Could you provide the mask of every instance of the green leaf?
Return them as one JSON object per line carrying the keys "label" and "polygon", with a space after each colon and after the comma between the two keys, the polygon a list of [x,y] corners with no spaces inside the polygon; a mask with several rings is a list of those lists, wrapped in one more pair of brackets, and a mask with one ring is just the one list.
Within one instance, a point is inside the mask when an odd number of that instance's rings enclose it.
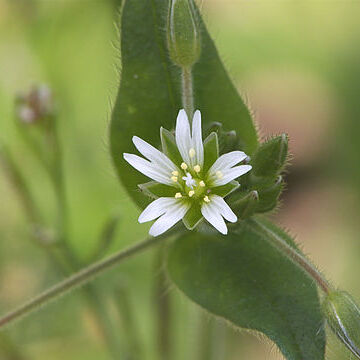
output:
{"label": "green leaf", "polygon": [[177,191],[177,189],[173,187],[165,185],[166,184],[161,184],[155,181],[151,181],[143,184],[139,184],[138,186],[142,192],[152,198],[156,199],[160,197],[174,197]]}
{"label": "green leaf", "polygon": [[[182,291],[192,300],[214,315],[226,319],[236,326],[264,333],[275,343],[288,360],[324,360],[325,339],[323,323],[316,286],[296,265],[268,243],[264,234],[255,231],[250,220],[241,222],[236,228],[232,228],[227,236],[196,233],[189,233],[176,240],[169,249],[168,258],[168,270],[170,277],[177,286]],[[262,221],[265,226],[269,226],[287,242],[296,247],[292,239],[282,231],[269,223]]]}
{"label": "green leaf", "polygon": [[[145,183],[148,179],[125,162],[122,155],[125,152],[134,152],[135,149],[131,141],[132,135],[137,135],[156,147],[160,147],[159,130],[161,126],[170,130],[174,128],[177,114],[182,107],[180,89],[180,70],[170,62],[167,52],[166,25],[166,15],[168,11],[168,0],[137,0],[125,2],[122,10],[121,29],[121,58],[122,62],[121,83],[113,110],[110,131],[110,140],[111,152],[117,173],[129,193],[141,208],[149,202],[140,192],[135,191],[137,184]],[[198,18],[201,34],[202,50],[199,62],[195,65],[193,74],[195,98],[195,107],[201,110],[204,129],[210,124],[220,120],[226,129],[234,130],[239,134],[242,149],[251,155],[256,148],[258,143],[256,131],[248,109],[238,94],[223,66],[213,43],[209,36],[201,18]]]}

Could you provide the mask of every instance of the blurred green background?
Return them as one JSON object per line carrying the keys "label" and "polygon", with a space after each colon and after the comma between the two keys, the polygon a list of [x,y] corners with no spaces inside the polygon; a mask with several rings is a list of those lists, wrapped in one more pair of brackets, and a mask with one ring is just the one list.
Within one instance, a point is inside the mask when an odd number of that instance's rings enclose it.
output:
{"label": "blurred green background", "polygon": [[[233,80],[250,105],[263,138],[270,134],[286,132],[290,135],[293,158],[287,176],[288,185],[279,210],[272,216],[292,233],[328,278],[360,299],[359,273],[360,269],[359,209],[360,167],[360,3],[349,0],[290,1],[204,0],[198,4]],[[20,91],[26,91],[36,84],[46,83],[52,88],[56,99],[60,142],[63,149],[71,247],[84,264],[95,250],[102,227],[113,215],[121,218],[108,254],[144,238],[150,225],[137,225],[138,209],[134,206],[114,175],[108,150],[108,128],[111,109],[119,79],[118,33],[117,28],[118,0],[0,0],[0,142],[8,147],[23,173],[44,216],[44,224],[50,227],[56,215],[55,198],[46,173],[20,138],[14,123],[14,97]],[[163,284],[162,265],[157,251],[152,250],[131,259],[94,283],[102,306],[108,311],[119,347],[118,359],[131,359],[132,346],[136,347],[140,359],[161,359],[161,339],[169,337],[171,346],[170,359],[252,359],[283,359],[267,340],[242,332],[236,332],[209,318],[168,283]],[[102,333],[93,310],[82,291],[77,291],[0,334],[0,360],[111,359]],[[29,240],[29,224],[14,187],[4,170],[0,169],[0,307],[2,314],[65,276],[54,269],[47,253]],[[348,359],[349,355],[330,337],[328,359]]]}

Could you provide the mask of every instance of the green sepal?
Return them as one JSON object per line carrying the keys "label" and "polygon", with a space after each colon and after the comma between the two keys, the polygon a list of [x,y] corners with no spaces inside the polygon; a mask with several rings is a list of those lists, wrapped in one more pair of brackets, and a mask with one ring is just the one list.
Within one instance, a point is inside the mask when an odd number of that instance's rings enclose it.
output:
{"label": "green sepal", "polygon": [[182,157],[180,153],[176,144],[175,138],[173,134],[165,128],[161,127],[160,130],[160,134],[163,153],[164,153],[173,161],[175,165],[180,166],[180,165],[183,161]]}
{"label": "green sepal", "polygon": [[273,185],[261,191],[259,191],[259,202],[256,208],[256,212],[261,213],[267,212],[272,210],[277,206],[279,197],[284,187],[283,179],[281,175],[277,178],[277,179]]}
{"label": "green sepal", "polygon": [[253,215],[256,211],[257,207],[259,203],[259,195],[257,191],[253,190],[235,201],[230,202],[230,206],[234,212],[240,219],[244,219],[249,217]]}
{"label": "green sepal", "polygon": [[198,203],[194,203],[183,218],[183,222],[185,226],[188,230],[192,230],[201,222],[203,218],[200,205]]}
{"label": "green sepal", "polygon": [[205,139],[204,144],[204,159],[203,172],[206,173],[217,159],[218,159],[219,155],[219,149],[218,138],[217,133],[213,132]]}
{"label": "green sepal", "polygon": [[161,184],[155,181],[151,181],[143,184],[139,184],[138,186],[143,193],[155,199],[159,198],[160,197],[174,197],[177,191],[177,189],[173,187],[163,184]]}
{"label": "green sepal", "polygon": [[236,181],[234,180],[229,183],[224,185],[212,188],[211,191],[214,194],[224,197],[228,195],[240,187],[240,184]]}
{"label": "green sepal", "polygon": [[273,177],[277,175],[283,168],[286,162],[288,154],[288,138],[286,134],[282,134],[282,135],[274,137],[263,143],[259,147],[255,153],[252,157],[251,163],[253,167],[251,173],[253,177]]}

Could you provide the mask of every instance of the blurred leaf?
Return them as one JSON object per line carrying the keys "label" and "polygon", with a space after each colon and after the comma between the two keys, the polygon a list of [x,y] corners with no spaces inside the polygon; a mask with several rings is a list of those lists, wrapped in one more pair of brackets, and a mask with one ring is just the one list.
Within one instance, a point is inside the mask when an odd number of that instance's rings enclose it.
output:
{"label": "blurred leaf", "polygon": [[[167,53],[165,28],[168,5],[168,0],[139,0],[135,1],[126,1],[122,10],[121,33],[121,53],[122,63],[121,84],[113,111],[110,132],[111,151],[117,172],[121,180],[137,204],[143,207],[150,201],[137,190],[137,184],[146,182],[146,178],[127,164],[122,157],[123,152],[134,152],[134,147],[131,142],[132,135],[137,135],[156,146],[160,144],[159,128],[162,126],[170,130],[174,128],[177,113],[181,107],[180,82],[180,71],[175,65],[171,64]],[[248,109],[238,94],[230,80],[222,64],[204,25],[199,17],[199,25],[201,29],[202,43],[201,58],[194,68],[195,106],[202,111],[204,128],[215,121],[222,121],[225,128],[236,131],[240,136],[240,143],[243,150],[250,154],[257,148],[257,134]]]}
{"label": "blurred leaf", "polygon": [[108,218],[102,228],[98,239],[97,246],[88,263],[91,263],[103,257],[106,253],[114,241],[121,217],[118,215],[113,215]]}
{"label": "blurred leaf", "polygon": [[[298,267],[268,243],[264,237],[253,229],[250,220],[242,222],[226,236],[214,234],[189,233],[175,241],[169,250],[168,261],[168,270],[171,278],[175,283],[188,297],[213,314],[229,321],[236,326],[261,332],[274,341],[288,360],[311,360],[324,359],[325,341],[322,319],[316,286]],[[287,242],[296,247],[292,239],[273,225],[262,220],[264,225],[269,226]]]}

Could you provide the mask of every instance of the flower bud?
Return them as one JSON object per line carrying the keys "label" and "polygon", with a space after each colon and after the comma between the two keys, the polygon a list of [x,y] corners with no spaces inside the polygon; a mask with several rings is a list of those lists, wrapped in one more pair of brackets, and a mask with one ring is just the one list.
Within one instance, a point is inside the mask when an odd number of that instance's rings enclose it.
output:
{"label": "flower bud", "polygon": [[[252,191],[245,195],[241,194],[234,194],[234,197],[231,198],[231,207],[237,216],[241,219],[243,219],[251,216],[255,213],[257,206],[259,202],[259,196],[257,191]],[[237,197],[242,196],[240,198],[236,199],[234,198]]]}
{"label": "flower bud", "polygon": [[360,358],[360,310],[358,306],[349,294],[343,291],[333,291],[328,294],[323,303],[323,311],[330,327],[338,337],[357,358]]}
{"label": "flower bud", "polygon": [[200,38],[194,6],[191,0],[171,0],[170,2],[167,32],[169,54],[172,61],[176,64],[181,67],[189,68],[196,63],[199,58],[201,46],[200,43]]}
{"label": "flower bud", "polygon": [[21,123],[28,124],[34,124],[44,122],[53,115],[54,111],[53,100],[51,91],[49,87],[45,85],[41,85],[36,87],[35,87],[27,94],[21,94],[17,96],[15,107],[16,116]]}
{"label": "flower bud", "polygon": [[281,135],[273,138],[261,144],[258,149],[253,156],[251,162],[253,167],[252,171],[252,175],[256,177],[273,177],[277,175],[282,169],[286,162],[288,153],[288,138],[286,134]]}
{"label": "flower bud", "polygon": [[278,176],[278,177],[273,185],[271,185],[263,190],[259,191],[259,201],[258,205],[256,209],[256,212],[261,213],[267,212],[272,210],[277,206],[279,197],[284,187],[283,180],[282,176]]}
{"label": "flower bud", "polygon": [[241,142],[239,137],[236,131],[234,130],[227,131],[223,129],[223,124],[219,122],[212,122],[207,129],[207,133],[216,132],[218,136],[219,148],[220,155],[226,153],[240,149],[242,149],[244,146]]}

